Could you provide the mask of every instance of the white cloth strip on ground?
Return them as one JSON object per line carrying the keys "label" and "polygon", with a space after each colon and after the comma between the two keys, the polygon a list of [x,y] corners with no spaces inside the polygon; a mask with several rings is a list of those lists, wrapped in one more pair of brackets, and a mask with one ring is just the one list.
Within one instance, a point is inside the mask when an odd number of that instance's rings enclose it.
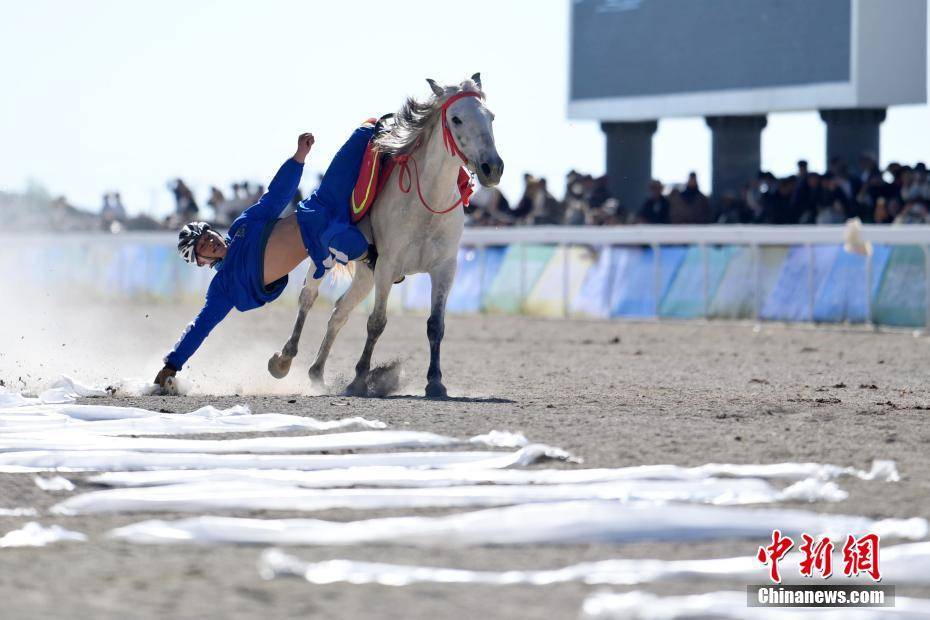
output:
{"label": "white cloth strip on ground", "polygon": [[[326,421],[304,416],[271,413],[251,415],[246,407],[238,406],[225,410],[219,410],[211,406],[205,407],[187,414],[161,414],[140,410],[154,415],[117,417],[116,412],[100,412],[100,418],[88,420],[78,416],[94,416],[99,410],[108,408],[85,405],[66,405],[55,411],[55,406],[42,405],[42,411],[26,412],[34,407],[23,407],[18,410],[0,410],[0,435],[73,431],[77,433],[112,436],[129,435],[167,435],[305,430],[314,431],[327,431],[355,426],[371,429],[382,429],[387,427],[383,422],[363,418],[358,416]],[[107,419],[107,413],[115,416]]]}
{"label": "white cloth strip on ground", "polygon": [[558,448],[539,444],[532,444],[516,451],[502,452],[487,451],[407,452],[350,454],[334,455],[296,454],[279,455],[243,454],[152,453],[126,451],[54,451],[0,452],[0,473],[12,473],[50,471],[74,472],[79,471],[127,471],[173,469],[264,469],[321,470],[376,466],[420,468],[501,468],[525,466],[544,459],[575,460],[570,454]]}
{"label": "white cloth strip on ground", "polygon": [[69,480],[63,477],[59,476],[48,478],[40,476],[35,476],[34,479],[36,486],[43,490],[52,492],[59,491],[72,491],[75,489],[75,485]]}
{"label": "white cloth strip on ground", "polygon": [[[710,579],[752,582],[767,576],[768,569],[753,556],[695,560],[617,559],[580,563],[550,570],[518,570],[492,571],[368,562],[340,559],[315,562],[307,562],[273,547],[262,553],[259,564],[261,575],[267,579],[290,576],[302,578],[314,584],[345,583],[402,586],[418,583],[446,583],[500,585],[531,585],[544,586],[558,583],[579,582],[591,585],[634,585],[647,583],[701,581]],[[881,566],[883,582],[899,585],[930,585],[930,541],[886,546],[881,549]],[[872,583],[868,576],[850,578],[836,572],[831,578],[817,582],[826,585],[833,583]],[[784,584],[811,584],[811,579],[800,575],[799,570],[784,570],[780,573]],[[783,558],[781,565],[785,567],[798,567],[802,554],[793,551]]]}
{"label": "white cloth strip on ground", "polygon": [[36,522],[28,522],[20,529],[7,532],[0,540],[0,548],[11,547],[44,546],[50,543],[60,541],[84,541],[88,538],[83,533],[67,530],[58,525],[53,525],[46,527]]}
{"label": "white cloth strip on ground", "polygon": [[[52,508],[54,513],[71,515],[111,512],[194,512],[260,510],[314,511],[333,509],[446,508],[467,508],[497,506],[535,502],[558,502],[582,500],[644,501],[660,503],[675,502],[721,505],[741,505],[779,502],[785,497],[784,493],[765,481],[756,479],[710,479],[696,481],[629,480],[586,484],[548,485],[476,485],[437,487],[320,489],[302,488],[289,483],[255,479],[250,481],[214,482],[195,482],[149,487],[119,488],[85,493],[66,499]],[[813,481],[808,490],[810,501],[840,501],[847,497],[833,482]]]}
{"label": "white cloth strip on ground", "polygon": [[28,507],[19,507],[15,508],[0,508],[0,517],[33,517],[38,515],[38,511],[34,508]]}
{"label": "white cloth strip on ground", "polygon": [[415,516],[339,522],[309,519],[264,520],[205,516],[173,521],[145,521],[114,530],[112,536],[142,543],[170,543],[174,542],[333,545],[388,543],[429,546],[553,544],[620,543],[640,541],[683,541],[743,538],[760,540],[769,537],[775,528],[785,533],[840,536],[875,533],[881,536],[918,539],[927,536],[929,523],[923,518],[872,520],[864,517],[815,513],[801,510],[736,508],[687,505],[624,504],[613,501],[575,501],[511,506],[436,517]]}
{"label": "white cloth strip on ground", "polygon": [[148,438],[113,437],[64,431],[36,434],[0,434],[0,452],[18,452],[34,450],[49,451],[106,451],[121,450],[142,452],[193,453],[221,454],[236,453],[267,454],[321,452],[333,450],[445,447],[468,445],[469,441],[427,432],[392,430],[379,430],[283,437],[264,437],[216,440],[206,439]]}
{"label": "white cloth strip on ground", "polygon": [[[669,465],[618,468],[511,470],[472,468],[466,463],[458,469],[428,470],[399,467],[369,467],[360,469],[316,471],[272,470],[179,470],[115,472],[101,474],[90,479],[93,483],[116,487],[152,486],[190,482],[223,482],[265,480],[288,483],[309,488],[331,488],[361,486],[380,487],[422,487],[479,484],[519,485],[526,484],[579,484],[628,480],[702,480],[714,477],[769,477],[764,475],[748,476],[750,472],[754,474],[775,473],[771,477],[777,480],[794,480],[795,476],[780,475],[787,470],[792,470],[794,465],[803,465],[795,471],[806,471],[814,481],[825,480],[846,474],[849,469],[858,477],[871,476],[870,472],[828,465],[783,463],[774,465],[767,471],[756,466],[722,466],[726,472],[716,476],[708,466],[688,468]],[[896,471],[892,462],[890,471]]]}

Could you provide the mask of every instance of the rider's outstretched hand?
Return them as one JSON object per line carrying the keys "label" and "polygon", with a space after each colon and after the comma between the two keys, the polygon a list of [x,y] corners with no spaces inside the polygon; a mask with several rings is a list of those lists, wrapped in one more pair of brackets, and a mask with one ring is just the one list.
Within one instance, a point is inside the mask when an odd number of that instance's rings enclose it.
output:
{"label": "rider's outstretched hand", "polygon": [[298,139],[298,146],[293,159],[299,163],[304,163],[306,158],[315,142],[315,139],[312,133],[302,133]]}
{"label": "rider's outstretched hand", "polygon": [[177,371],[173,368],[166,365],[158,374],[153,382],[161,387],[165,387],[165,384],[168,378],[175,376]]}

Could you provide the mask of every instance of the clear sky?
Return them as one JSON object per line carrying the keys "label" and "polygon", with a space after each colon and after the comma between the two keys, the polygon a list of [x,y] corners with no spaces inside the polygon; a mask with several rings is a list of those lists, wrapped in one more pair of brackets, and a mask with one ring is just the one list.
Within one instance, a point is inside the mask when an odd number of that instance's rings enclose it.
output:
{"label": "clear sky", "polygon": [[[173,204],[165,182],[183,176],[203,203],[210,184],[227,190],[231,182],[245,178],[265,184],[293,149],[300,131],[313,131],[318,139],[302,186],[308,189],[358,121],[396,109],[406,95],[427,96],[426,76],[451,84],[480,70],[490,106],[497,116],[495,130],[499,152],[507,164],[501,187],[509,197],[518,197],[524,170],[548,177],[555,193],[561,196],[565,171],[572,168],[602,174],[604,141],[597,123],[566,120],[569,0],[391,0],[296,0],[171,0],[126,2],[117,0],[0,0],[0,189],[22,191],[30,179],[84,207],[98,208],[103,191],[121,190],[128,211],[169,212]],[[654,142],[654,174],[665,182],[680,182],[693,168],[705,184],[709,178],[709,133],[702,119],[662,120]],[[816,113],[772,114],[763,136],[763,166],[783,174],[791,171],[797,158],[806,157],[817,170],[824,165],[824,128]],[[882,128],[882,160],[930,160],[930,106],[892,108]]]}

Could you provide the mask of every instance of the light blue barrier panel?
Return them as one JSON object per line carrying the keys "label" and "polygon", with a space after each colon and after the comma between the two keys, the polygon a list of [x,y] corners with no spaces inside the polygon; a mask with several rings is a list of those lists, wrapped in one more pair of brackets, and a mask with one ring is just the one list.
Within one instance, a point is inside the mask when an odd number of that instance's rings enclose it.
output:
{"label": "light blue barrier panel", "polygon": [[522,248],[518,243],[508,247],[498,272],[485,296],[484,309],[489,312],[508,313],[521,313],[522,300],[529,294],[555,252],[555,246],[527,245]]}
{"label": "light blue barrier panel", "polygon": [[[78,298],[201,301],[215,271],[187,265],[176,256],[173,239],[105,236],[61,237],[48,242],[29,242],[13,237],[0,250],[0,268],[8,290],[64,295]],[[761,247],[759,265],[754,267],[750,247],[708,247],[710,317],[745,318],[754,315],[754,288],[761,290],[762,318],[772,320],[809,321],[808,249],[797,247]],[[593,255],[594,264],[575,275],[569,311],[578,316],[653,316],[655,305],[654,255],[650,247],[600,248]],[[926,307],[925,254],[920,246],[875,246],[872,258],[873,320],[879,324],[916,327],[925,325]],[[480,286],[479,252],[470,248],[460,249],[458,273],[447,307],[450,312],[473,313],[487,309],[500,312],[527,311],[520,303],[520,248],[487,247],[484,263],[484,288]],[[839,246],[814,246],[814,320],[827,322],[868,320],[864,257],[845,253]],[[661,251],[660,312],[663,316],[688,317],[702,316],[704,309],[704,270],[700,247],[664,246]],[[523,288],[527,300],[552,305],[529,310],[552,316],[561,315],[562,258],[554,246],[527,246]],[[392,308],[426,312],[429,308],[430,286],[428,276],[421,275],[410,278],[392,294]],[[321,299],[335,300],[349,286],[349,279],[327,277],[321,287]],[[308,264],[295,270],[281,303],[295,304]]]}
{"label": "light blue barrier panel", "polygon": [[925,255],[921,246],[896,246],[892,250],[882,275],[874,305],[873,320],[877,323],[888,325],[914,327],[924,326],[926,319],[926,300]]}
{"label": "light blue barrier panel", "polygon": [[[447,312],[465,312],[457,309],[460,305],[474,308],[473,312],[480,311],[480,290],[478,286],[480,275],[480,253],[473,248],[460,248],[457,254],[457,267],[456,276],[447,303]],[[431,309],[432,295],[432,283],[428,274],[415,274],[406,278],[402,285],[403,310],[428,313]],[[488,248],[485,269],[485,290],[489,289],[504,257],[503,248]]]}
{"label": "light blue barrier panel", "polygon": [[563,246],[556,251],[524,303],[523,310],[527,315],[536,316],[563,317],[567,310],[566,305],[579,294],[596,254],[590,246]]}
{"label": "light blue barrier panel", "polygon": [[[612,312],[612,316],[631,316],[654,317],[657,309],[655,271],[655,253],[651,247],[632,247],[630,248],[614,248],[619,256],[614,272],[614,278]],[[659,253],[660,276],[659,289],[659,299],[664,298],[688,250],[682,246],[663,246]]]}
{"label": "light blue barrier panel", "polygon": [[150,292],[160,299],[173,299],[176,295],[176,285],[177,281],[175,272],[173,268],[178,259],[176,251],[169,247],[149,245],[146,254],[147,267],[146,271],[149,279]]}
{"label": "light blue barrier panel", "polygon": [[473,313],[480,312],[484,306],[481,297],[481,291],[488,291],[497,275],[503,262],[506,247],[485,247],[484,252],[484,281],[482,286],[481,277],[481,251],[473,248],[467,248],[460,250],[456,280],[447,303],[447,311],[454,313]]}
{"label": "light blue barrier panel", "polygon": [[[668,290],[661,300],[660,309],[661,316],[684,318],[692,318],[703,317],[705,313],[705,284],[704,257],[700,246],[690,246],[685,255]],[[739,249],[735,246],[707,246],[705,250],[707,263],[706,304],[708,309],[721,281],[731,258]]]}
{"label": "light blue barrier panel", "polygon": [[[868,301],[866,297],[866,257],[858,254],[849,253],[840,248],[829,274],[817,292],[814,316],[816,322],[839,322],[862,323],[868,321]],[[886,246],[875,246],[872,257],[873,270],[872,287],[872,299],[876,298],[883,273],[890,255],[890,248]]]}
{"label": "light blue barrier panel", "polygon": [[610,289],[608,284],[612,271],[612,265],[616,262],[616,258],[608,246],[601,246],[596,249],[597,254],[594,263],[587,272],[579,292],[570,302],[570,312],[574,315],[603,318],[608,318],[610,305],[607,297]]}
{"label": "light blue barrier panel", "polygon": [[408,276],[402,284],[406,287],[401,291],[402,297],[402,306],[405,311],[428,312],[431,306],[431,280],[428,274],[421,273]]}
{"label": "light blue barrier panel", "polygon": [[[817,289],[814,308],[814,321],[819,322],[827,322],[834,323],[847,321],[854,322],[865,322],[865,256],[847,253],[841,246],[834,246],[833,261],[825,278]],[[855,295],[861,296],[860,312],[855,311]]]}
{"label": "light blue barrier panel", "polygon": [[[757,294],[759,308],[774,287],[779,276],[788,248],[772,246],[756,248],[758,265],[754,263],[752,246],[735,248],[711,302],[709,316],[713,318],[736,319],[753,319],[756,315]],[[758,276],[759,282],[755,283]]]}
{"label": "light blue barrier panel", "polygon": [[613,282],[610,302],[611,316],[655,316],[654,297],[651,292],[654,287],[652,274],[653,258],[652,247],[613,247],[611,253],[617,257],[612,274]]}
{"label": "light blue barrier panel", "polygon": [[[709,310],[709,316],[713,318],[740,319],[754,318],[755,314],[756,268],[752,247],[735,247],[718,285],[715,293],[711,298]],[[760,264],[763,259],[760,251],[759,256]]]}
{"label": "light blue barrier panel", "polygon": [[[792,246],[788,252],[775,286],[766,298],[761,315],[764,320],[789,321],[808,321],[811,317],[809,275],[811,257],[809,249],[805,246]],[[821,288],[832,268],[838,252],[842,249],[838,246],[813,246],[813,284],[816,298],[816,291]]]}

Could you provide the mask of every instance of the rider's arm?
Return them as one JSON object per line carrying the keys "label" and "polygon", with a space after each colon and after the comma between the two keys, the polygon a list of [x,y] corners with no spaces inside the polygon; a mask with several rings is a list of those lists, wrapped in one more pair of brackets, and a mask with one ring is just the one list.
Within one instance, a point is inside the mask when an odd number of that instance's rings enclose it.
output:
{"label": "rider's arm", "polygon": [[290,202],[298,187],[301,179],[305,160],[314,142],[312,134],[301,134],[298,140],[298,147],[293,157],[287,160],[281,167],[269,185],[266,192],[255,205],[248,208],[244,213],[249,217],[265,220],[277,218],[283,210]]}
{"label": "rider's arm", "polygon": [[218,279],[214,278],[207,292],[205,305],[198,315],[187,327],[173,349],[164,359],[166,368],[178,371],[199,347],[215,326],[224,319],[233,307],[233,303],[221,288]]}

